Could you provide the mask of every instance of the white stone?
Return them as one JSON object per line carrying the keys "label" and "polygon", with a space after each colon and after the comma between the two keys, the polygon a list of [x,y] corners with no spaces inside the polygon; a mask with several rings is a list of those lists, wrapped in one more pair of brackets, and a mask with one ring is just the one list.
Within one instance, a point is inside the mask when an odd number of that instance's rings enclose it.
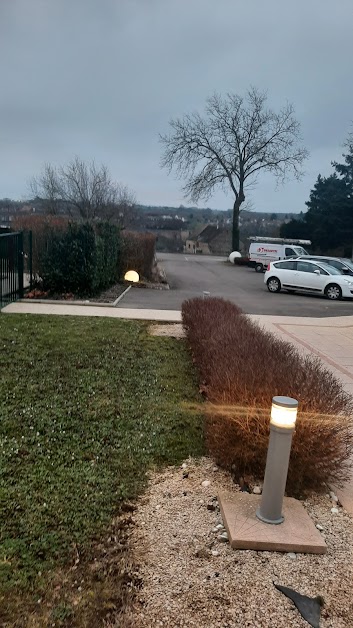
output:
{"label": "white stone", "polygon": [[331,513],[334,514],[338,514],[339,512],[338,508],[334,507],[332,508],[331,509]]}
{"label": "white stone", "polygon": [[337,496],[336,495],[332,495],[334,496],[331,496],[332,502],[335,504],[339,503],[337,502],[339,501]]}
{"label": "white stone", "polygon": [[205,487],[209,487],[211,483],[209,480],[205,480],[202,482],[202,486]]}
{"label": "white stone", "polygon": [[295,553],[291,552],[290,552],[287,554],[288,558],[295,560],[297,557],[297,555]]}
{"label": "white stone", "polygon": [[218,535],[218,539],[223,542],[227,542],[228,540],[228,536],[227,532],[223,532],[219,537]]}
{"label": "white stone", "polygon": [[253,494],[259,495],[263,492],[262,491],[261,487],[257,486],[254,486],[253,490]]}
{"label": "white stone", "polygon": [[224,525],[222,524],[217,524],[216,527],[217,530],[224,529]]}
{"label": "white stone", "polygon": [[323,531],[324,528],[319,524],[316,524],[316,528],[320,531]]}
{"label": "white stone", "polygon": [[187,468],[187,464],[185,463],[182,464],[182,469],[186,469]]}
{"label": "white stone", "polygon": [[216,466],[213,467],[213,472],[217,472],[218,471],[218,467]]}
{"label": "white stone", "polygon": [[212,550],[211,552],[213,556],[219,556],[219,552],[216,550]]}
{"label": "white stone", "polygon": [[216,527],[212,529],[213,534],[214,533],[218,533],[219,531],[220,530]]}
{"label": "white stone", "polygon": [[156,505],[156,510],[160,509],[161,507],[161,505]]}

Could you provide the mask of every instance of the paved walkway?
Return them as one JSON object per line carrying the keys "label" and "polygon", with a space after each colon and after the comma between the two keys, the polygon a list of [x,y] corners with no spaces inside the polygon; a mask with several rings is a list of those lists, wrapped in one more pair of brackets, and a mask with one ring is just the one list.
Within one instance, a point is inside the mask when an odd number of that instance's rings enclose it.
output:
{"label": "paved walkway", "polygon": [[37,303],[30,301],[28,302],[17,302],[9,304],[1,310],[4,313],[18,313],[50,315],[67,315],[97,317],[109,317],[123,319],[146,320],[150,320],[170,322],[181,322],[181,312],[177,310],[160,310],[140,309],[116,308],[109,306],[83,304],[81,305],[66,303],[60,303],[56,304],[50,303]]}
{"label": "paved walkway", "polygon": [[347,392],[353,395],[353,317],[343,317],[320,319],[308,318],[255,316],[251,317],[267,329],[279,335],[284,339],[291,342],[299,349],[308,353],[313,353],[321,358],[326,365],[342,382]]}
{"label": "paved walkway", "polygon": [[[326,318],[302,318],[282,316],[263,316],[253,315],[252,318],[257,321],[266,329],[279,335],[284,339],[290,341],[299,349],[307,353],[312,353],[319,356],[325,364],[342,382],[346,391],[353,395],[353,316]],[[28,302],[17,302],[4,307],[2,313],[21,313],[109,317],[128,319],[174,322],[181,322],[181,312],[176,310],[160,310],[116,308],[99,306],[64,304],[51,304]],[[353,474],[352,481],[342,490],[337,490],[338,496],[345,509],[353,515]]]}

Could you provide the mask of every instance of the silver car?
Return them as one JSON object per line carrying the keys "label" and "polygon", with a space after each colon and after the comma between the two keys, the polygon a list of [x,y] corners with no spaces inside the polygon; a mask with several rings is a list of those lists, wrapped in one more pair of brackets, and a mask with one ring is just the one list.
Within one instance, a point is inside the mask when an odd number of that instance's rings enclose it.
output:
{"label": "silver car", "polygon": [[350,259],[327,256],[314,256],[310,255],[304,257],[300,256],[296,259],[301,259],[310,260],[318,262],[323,262],[337,269],[343,274],[353,276],[353,263]]}

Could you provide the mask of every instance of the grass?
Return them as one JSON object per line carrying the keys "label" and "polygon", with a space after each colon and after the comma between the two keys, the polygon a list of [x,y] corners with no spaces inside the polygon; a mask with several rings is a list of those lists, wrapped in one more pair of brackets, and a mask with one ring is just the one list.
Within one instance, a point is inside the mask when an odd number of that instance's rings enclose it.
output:
{"label": "grass", "polygon": [[[204,453],[202,414],[188,411],[184,403],[199,403],[200,398],[191,360],[182,341],[148,336],[146,324],[106,319],[0,315],[0,401],[1,405],[0,446],[0,620],[10,626],[48,625],[35,617],[42,613],[49,625],[81,625],[73,616],[72,598],[65,593],[65,581],[71,587],[71,565],[78,569],[96,559],[97,547],[102,552],[102,541],[123,504],[135,499],[146,483],[146,471],[154,465],[177,463],[187,456]],[[100,607],[97,597],[104,598],[104,585],[99,577],[99,590],[90,580],[89,591],[91,606]],[[91,619],[83,614],[84,595],[75,601],[85,622]],[[82,581],[87,581],[87,573],[82,571]]]}

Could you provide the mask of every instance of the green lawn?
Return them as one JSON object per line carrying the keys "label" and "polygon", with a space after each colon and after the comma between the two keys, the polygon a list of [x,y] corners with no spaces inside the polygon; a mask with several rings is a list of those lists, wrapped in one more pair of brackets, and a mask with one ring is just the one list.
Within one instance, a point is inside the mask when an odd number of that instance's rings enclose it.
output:
{"label": "green lawn", "polygon": [[[190,358],[183,342],[168,338],[149,337],[145,323],[89,318],[10,315],[1,314],[0,319],[0,398],[1,408],[0,433],[0,600],[10,613],[11,600],[23,595],[36,599],[45,593],[53,573],[71,562],[74,549],[89,559],[91,544],[105,532],[123,500],[133,500],[144,487],[147,471],[153,464],[175,463],[187,456],[203,454],[203,423],[200,414],[190,413],[183,404],[199,402],[198,388]],[[8,617],[0,606],[0,620]]]}

